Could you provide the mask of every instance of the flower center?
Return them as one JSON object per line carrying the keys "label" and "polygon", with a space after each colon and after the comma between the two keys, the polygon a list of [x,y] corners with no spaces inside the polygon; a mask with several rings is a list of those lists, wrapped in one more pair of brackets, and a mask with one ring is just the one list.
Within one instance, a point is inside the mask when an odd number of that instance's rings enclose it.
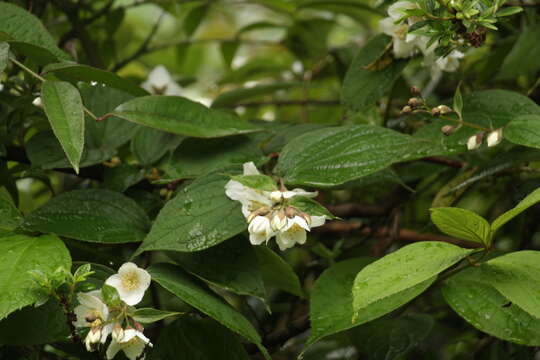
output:
{"label": "flower center", "polygon": [[294,224],[286,231],[293,234],[298,232],[302,230],[303,230],[303,228],[297,224],[296,223]]}
{"label": "flower center", "polygon": [[123,274],[121,281],[122,281],[122,285],[125,289],[129,291],[133,290],[139,286],[139,279],[136,273],[134,272],[130,272],[124,275]]}

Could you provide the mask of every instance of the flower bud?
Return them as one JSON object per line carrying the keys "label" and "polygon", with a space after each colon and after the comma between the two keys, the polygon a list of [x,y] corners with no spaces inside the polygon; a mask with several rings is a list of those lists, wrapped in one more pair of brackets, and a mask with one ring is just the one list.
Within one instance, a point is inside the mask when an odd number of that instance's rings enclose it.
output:
{"label": "flower bud", "polygon": [[407,105],[405,106],[401,109],[401,113],[403,114],[407,114],[412,112],[412,110],[411,106]]}
{"label": "flower bud", "polygon": [[283,199],[283,195],[281,191],[272,191],[270,195],[270,199],[275,203],[280,203]]}
{"label": "flower bud", "polygon": [[124,336],[124,330],[120,324],[118,323],[116,323],[113,328],[112,333],[112,335],[111,335],[114,340],[121,343]]}
{"label": "flower bud", "polygon": [[449,107],[445,105],[440,105],[436,107],[435,107],[431,110],[431,114],[435,116],[442,115],[449,113],[451,113],[453,110]]}
{"label": "flower bud", "polygon": [[412,86],[410,89],[411,94],[415,95],[419,95],[421,92],[419,88],[415,86]]}
{"label": "flower bud", "polygon": [[502,128],[500,128],[496,130],[491,132],[487,135],[487,145],[488,147],[492,147],[498,145],[502,140]]}
{"label": "flower bud", "polygon": [[448,136],[455,132],[456,128],[455,126],[450,125],[446,125],[442,127],[441,128],[441,132],[446,136]]}
{"label": "flower bud", "polygon": [[144,331],[144,327],[138,322],[134,322],[135,329],[140,332],[143,332]]}
{"label": "flower bud", "polygon": [[473,150],[477,149],[481,146],[483,138],[483,133],[479,133],[470,137],[467,142],[467,149],[469,150]]}
{"label": "flower bud", "polygon": [[309,227],[310,225],[311,227],[311,216],[306,213],[302,212],[298,215],[305,220]]}
{"label": "flower bud", "polygon": [[289,218],[294,218],[295,215],[296,217],[297,212],[296,208],[290,206],[285,209],[285,215]]}
{"label": "flower bud", "polygon": [[87,350],[87,351],[92,352],[95,350],[95,344],[99,343],[101,339],[101,326],[97,326],[99,327],[92,327],[88,333],[85,339],[85,346]]}
{"label": "flower bud", "polygon": [[279,210],[279,211],[274,213],[272,217],[271,223],[273,231],[278,231],[285,227],[287,224],[287,218],[284,211],[283,210]]}
{"label": "flower bud", "polygon": [[408,105],[414,108],[415,107],[417,107],[422,104],[422,100],[416,97],[413,97],[408,100]]}
{"label": "flower bud", "polygon": [[43,107],[43,103],[41,97],[37,97],[33,100],[32,104],[37,107]]}

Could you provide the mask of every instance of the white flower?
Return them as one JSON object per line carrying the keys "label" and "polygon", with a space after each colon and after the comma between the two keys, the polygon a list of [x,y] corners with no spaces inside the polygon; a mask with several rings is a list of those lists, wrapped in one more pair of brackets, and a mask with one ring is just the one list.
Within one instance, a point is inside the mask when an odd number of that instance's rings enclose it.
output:
{"label": "white flower", "polygon": [[120,267],[117,274],[111,276],[106,280],[105,284],[112,286],[117,290],[122,301],[129,305],[135,305],[141,301],[145,292],[149,286],[151,281],[151,277],[147,271],[130,262],[126,262]]}
{"label": "white flower", "polygon": [[162,65],[158,65],[150,72],[146,81],[142,85],[143,88],[151,93],[157,94],[181,96],[182,94],[182,89],[174,80],[171,75],[166,68]]}
{"label": "white flower", "polygon": [[482,142],[483,135],[481,134],[475,134],[468,139],[467,144],[467,149],[469,150],[473,150],[477,149],[481,146]]}
{"label": "white flower", "polygon": [[259,245],[263,243],[268,241],[274,234],[272,230],[272,226],[271,226],[269,218],[265,216],[257,216],[249,223],[248,230],[250,234],[250,242],[254,245]]}
{"label": "white flower", "polygon": [[103,343],[105,342],[101,340],[102,334],[102,329],[98,327],[99,328],[91,328],[86,337],[84,342],[86,347],[87,351],[92,352],[95,350],[95,344],[96,344],[101,341]]}
{"label": "white flower", "polygon": [[276,236],[276,241],[279,247],[282,251],[292,247],[297,243],[302,244],[306,243],[307,236],[306,231],[310,231],[311,228],[323,225],[326,219],[325,216],[314,216],[306,218],[296,215],[292,218],[287,218],[287,224]]}
{"label": "white flower", "polygon": [[99,342],[104,343],[112,330],[112,324],[101,325],[108,320],[109,312],[107,305],[102,301],[100,290],[77,294],[79,305],[74,308],[74,312],[76,316],[76,321],[73,322],[74,326],[79,327],[92,327],[85,342],[90,341],[93,343],[98,342],[94,338],[99,337]]}
{"label": "white flower", "polygon": [[113,339],[110,344],[106,352],[107,359],[113,359],[118,352],[122,350],[128,359],[132,360],[136,360],[142,353],[146,345],[151,347],[153,346],[149,339],[141,332],[134,329],[125,329],[124,332],[123,337],[119,339]]}
{"label": "white flower", "polygon": [[411,37],[407,34],[408,30],[408,25],[403,23],[401,24],[395,24],[393,19],[390,17],[388,17],[383,19],[378,23],[383,33],[387,34],[393,38],[393,53],[396,58],[405,58],[411,56],[414,52],[416,48],[415,38]]}
{"label": "white flower", "polygon": [[0,92],[3,91],[4,87],[4,84],[0,82]]}
{"label": "white flower", "polygon": [[457,50],[454,50],[447,55],[448,56],[438,58],[435,62],[435,64],[440,70],[448,72],[452,72],[456,71],[459,67],[460,61],[465,55],[461,52]]}
{"label": "white flower", "polygon": [[502,140],[502,128],[501,128],[491,132],[487,135],[487,145],[488,147],[492,147],[498,145]]}
{"label": "white flower", "polygon": [[35,106],[39,107],[43,107],[43,105],[41,97],[37,97],[33,100],[32,104]]}
{"label": "white flower", "polygon": [[414,2],[408,1],[398,1],[389,6],[387,12],[390,17],[393,21],[397,21],[404,17],[405,15],[404,11],[409,9],[413,9],[418,7],[417,6]]}

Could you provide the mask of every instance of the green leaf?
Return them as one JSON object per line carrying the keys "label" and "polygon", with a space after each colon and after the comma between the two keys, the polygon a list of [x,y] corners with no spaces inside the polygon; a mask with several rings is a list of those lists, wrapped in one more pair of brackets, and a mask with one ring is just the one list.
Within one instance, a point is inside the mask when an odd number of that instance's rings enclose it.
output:
{"label": "green leaf", "polygon": [[178,96],[145,96],[128,101],[115,109],[113,115],[142,125],[166,131],[174,134],[205,138],[220,137],[252,132],[258,130],[254,126],[232,114],[210,109],[199,103]]}
{"label": "green leaf", "polygon": [[70,333],[67,324],[67,319],[61,306],[56,300],[50,300],[45,304],[36,308],[29,306],[12,313],[0,322],[0,345],[22,346],[46,344],[57,342],[67,341]]}
{"label": "green leaf", "polygon": [[469,210],[452,207],[440,207],[431,209],[431,219],[436,226],[445,234],[462,239],[480,243],[489,246],[491,241],[490,236],[490,225],[484,218]]}
{"label": "green leaf", "polygon": [[503,132],[504,138],[513,143],[538,149],[540,149],[540,114],[535,115],[526,115],[520,116],[511,121],[504,129]]}
{"label": "green leaf", "polygon": [[150,227],[150,222],[144,211],[131,199],[119,193],[107,190],[95,189],[75,190],[61,194],[53,198],[43,206],[27,215],[24,219],[22,227],[27,230],[53,233],[70,238],[85,241],[103,243],[116,243],[137,242],[142,240]]}
{"label": "green leaf", "polygon": [[530,346],[540,346],[540,320],[533,317],[516,305],[511,302],[490,285],[491,280],[488,274],[477,267],[471,267],[453,276],[447,280],[442,290],[445,299],[452,309],[478,330],[507,341]]}
{"label": "green leaf", "polygon": [[279,289],[300,297],[305,297],[298,277],[291,266],[280,256],[266,246],[253,246],[265,285]]}
{"label": "green leaf", "polygon": [[[131,141],[130,147],[131,151],[137,160],[144,166],[152,165],[163,157],[167,152],[175,149],[183,139],[183,137],[172,134],[151,128],[141,127],[137,132]],[[125,123],[131,123],[123,121]],[[215,156],[219,154],[214,154]]]}
{"label": "green leaf", "polygon": [[201,287],[192,280],[178,267],[168,264],[157,264],[150,267],[148,271],[151,275],[153,280],[158,282],[162,286],[185,302],[211,317],[235,332],[243,336],[258,347],[268,360],[270,358],[261,343],[261,339],[259,335],[248,320],[236,310],[228,304],[209,291]]}
{"label": "green leaf", "polygon": [[241,102],[273,93],[279,90],[284,90],[296,87],[300,87],[306,85],[302,82],[277,82],[277,83],[258,85],[258,86],[243,88],[237,88],[220,94],[212,103],[212,108],[229,107],[241,103]]}
{"label": "green leaf", "polygon": [[328,219],[335,219],[336,217],[329,212],[326,208],[316,201],[310,198],[303,196],[294,196],[289,202],[289,204],[306,213],[311,216],[324,216]]}
{"label": "green leaf", "polygon": [[0,230],[4,230],[9,231],[14,230],[20,223],[22,219],[21,214],[15,205],[8,191],[4,187],[0,187]]}
{"label": "green leaf", "polygon": [[313,330],[307,343],[308,346],[327,336],[368,322],[386,314],[398,308],[411,300],[428,288],[435,279],[434,277],[421,282],[417,285],[373,303],[362,309],[355,315],[353,308],[353,295],[352,291],[355,275],[374,260],[370,258],[356,258],[340,262],[325,270],[316,282],[312,291],[310,307],[310,319]]}
{"label": "green leaf", "polygon": [[45,81],[42,86],[41,95],[44,109],[55,135],[58,139],[71,164],[78,174],[79,169],[79,164],[82,155],[84,144],[84,114],[82,100],[77,88],[67,82],[51,81]]}
{"label": "green leaf", "polygon": [[121,164],[111,168],[106,168],[103,175],[104,181],[104,186],[108,189],[119,192],[124,192],[125,190],[141,181],[144,177],[144,170],[140,168],[126,164]]}
{"label": "green leaf", "polygon": [[[13,40],[28,43],[35,46],[44,48],[51,52],[57,58],[63,60],[69,59],[68,55],[62,51],[56,46],[56,42],[46,29],[38,18],[29,12],[18,6],[10,3],[2,2],[0,5],[0,40]],[[7,34],[7,39],[4,38]]]}
{"label": "green leaf", "polygon": [[41,288],[34,280],[29,271],[39,271],[47,276],[52,275],[55,270],[60,267],[71,269],[71,259],[68,251],[63,242],[57,237],[53,235],[45,235],[38,237],[31,237],[23,235],[9,235],[0,238],[0,290],[0,321],[14,311],[33,304],[40,298]]}
{"label": "green leaf", "polygon": [[256,175],[234,175],[229,178],[236,181],[250,188],[262,190],[267,191],[277,191],[278,189],[276,182],[269,176],[260,174]]}
{"label": "green leaf", "polygon": [[372,263],[361,270],[355,278],[353,288],[353,310],[357,313],[372,304],[410,288],[430,279],[461,260],[473,252],[474,250],[463,249],[457,246],[441,242],[418,242],[404,247]]}
{"label": "green leaf", "polygon": [[511,302],[538,319],[540,319],[540,280],[539,276],[540,272],[540,251],[525,250],[523,251],[515,252],[489,260],[481,266],[482,270],[488,274],[490,284]]}
{"label": "green leaf", "polygon": [[144,96],[149,94],[146,91],[130,80],[122,78],[114,73],[85,65],[70,63],[49,64],[43,71],[43,75],[51,74],[60,79],[63,80],[75,83],[79,81],[89,82],[94,81],[100,84],[104,84],[132,95],[135,96]]}
{"label": "green leaf", "polygon": [[213,359],[226,360],[249,360],[250,358],[237,337],[218,323],[209,318],[201,319],[190,316],[184,316],[166,327],[160,335],[154,348],[149,357],[150,360],[167,360],[171,359],[180,360],[209,360]]}
{"label": "green leaf", "polygon": [[368,355],[370,360],[394,360],[403,359],[427,337],[433,328],[434,324],[434,320],[431,316],[423,314],[408,314],[394,319],[382,319],[357,327],[351,331],[350,336],[351,340],[355,344],[362,354]]}
{"label": "green leaf", "polygon": [[275,171],[284,177],[287,183],[323,187],[337,186],[380,171],[394,163],[445,153],[436,143],[425,139],[409,136],[383,127],[368,125],[330,127],[309,132],[292,140],[283,148]]}
{"label": "green leaf", "polygon": [[538,41],[540,37],[540,24],[534,24],[536,25],[526,27],[519,32],[518,39],[514,40],[512,49],[507,53],[501,66],[497,79],[513,80],[520,75],[530,76],[534,76],[536,72],[540,69],[540,65],[537,60],[540,56],[540,45]]}
{"label": "green leaf", "polygon": [[507,211],[498,217],[492,222],[491,227],[492,234],[494,234],[499,228],[518,215],[530,207],[534,205],[540,201],[540,188],[534,191],[527,196],[521,201],[513,208]]}
{"label": "green leaf", "polygon": [[345,106],[354,111],[358,111],[372,105],[389,91],[407,64],[407,60],[396,60],[388,59],[392,62],[386,67],[379,70],[372,70],[365,68],[378,60],[385,52],[388,47],[391,43],[391,37],[381,34],[370,39],[366,45],[358,52],[348,70],[343,83],[342,97],[342,101]]}
{"label": "green leaf", "polygon": [[133,317],[134,320],[140,323],[146,324],[156,322],[169,317],[174,316],[180,315],[183,313],[160,310],[151,308],[140,308],[135,310]]}
{"label": "green leaf", "polygon": [[104,284],[102,288],[101,289],[101,293],[104,303],[111,307],[118,306],[120,305],[122,301],[118,292],[117,289],[112,286]]}
{"label": "green leaf", "polygon": [[256,258],[253,248],[247,239],[241,236],[239,236],[202,251],[188,253],[174,252],[169,252],[168,255],[176,262],[187,271],[194,275],[211,284],[240,295],[251,295],[265,301],[266,295],[263,281],[259,265]]}
{"label": "green leaf", "polygon": [[9,55],[9,44],[5,42],[0,42],[0,74],[3,73],[8,63]]}
{"label": "green leaf", "polygon": [[201,4],[196,4],[194,8],[191,9],[186,17],[184,18],[183,25],[184,30],[188,36],[188,38],[192,36],[206,16],[210,7],[208,4],[203,3]]}
{"label": "green leaf", "polygon": [[[137,253],[150,250],[168,250],[188,252],[199,251],[216,245],[227,239],[239,234],[247,228],[247,224],[240,210],[240,203],[229,199],[225,194],[225,184],[229,181],[227,177],[217,174],[213,174],[196,179],[193,183],[179,191],[177,195],[164,206],[157,217],[150,232],[143,242]],[[223,221],[225,213],[228,221]]]}
{"label": "green leaf", "polygon": [[458,114],[460,118],[462,117],[463,103],[463,99],[462,97],[460,87],[461,89],[461,83],[457,88],[454,95],[453,102],[453,110]]}
{"label": "green leaf", "polygon": [[511,6],[503,8],[496,12],[495,16],[498,17],[508,16],[513,15],[517,13],[519,13],[523,11],[523,8],[518,6]]}
{"label": "green leaf", "polygon": [[268,160],[263,154],[258,145],[254,140],[247,136],[235,136],[231,137],[214,139],[203,139],[189,138],[184,140],[169,157],[164,165],[165,171],[168,177],[176,179],[197,177],[222,168],[232,165],[240,165],[246,162],[252,161],[258,166],[264,163]]}

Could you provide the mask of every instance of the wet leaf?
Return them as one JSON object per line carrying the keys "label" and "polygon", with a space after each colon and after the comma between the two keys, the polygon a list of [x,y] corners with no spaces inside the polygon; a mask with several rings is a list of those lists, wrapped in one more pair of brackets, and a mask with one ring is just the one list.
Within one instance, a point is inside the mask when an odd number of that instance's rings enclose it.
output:
{"label": "wet leaf", "polygon": [[431,208],[431,218],[433,222],[442,232],[454,237],[480,243],[489,246],[491,241],[490,229],[490,225],[484,218],[469,210],[465,209],[450,207]]}
{"label": "wet leaf", "polygon": [[21,214],[15,205],[8,191],[4,187],[0,187],[0,230],[4,230],[9,231],[14,229],[18,226],[22,219]]}
{"label": "wet leaf", "polygon": [[134,312],[133,319],[138,322],[144,324],[156,322],[169,317],[174,316],[180,315],[182,313],[161,310],[150,308],[139,308]]}
{"label": "wet leaf", "polygon": [[253,246],[265,285],[277,288],[303,298],[304,294],[298,277],[291,266],[280,256],[266,246]]}
{"label": "wet leaf", "polygon": [[503,133],[504,138],[513,143],[538,149],[540,149],[540,113],[535,115],[524,115],[518,117],[512,121],[504,128]]}

